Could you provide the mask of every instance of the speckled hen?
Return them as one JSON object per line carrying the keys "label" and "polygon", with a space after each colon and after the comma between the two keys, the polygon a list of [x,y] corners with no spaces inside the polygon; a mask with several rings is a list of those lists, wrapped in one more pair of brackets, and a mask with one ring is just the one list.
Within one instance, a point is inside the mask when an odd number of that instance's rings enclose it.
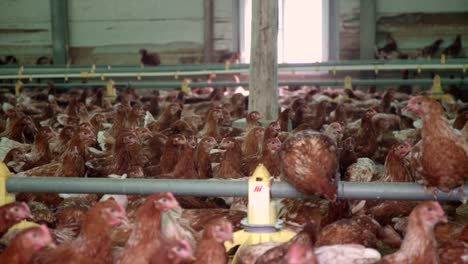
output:
{"label": "speckled hen", "polygon": [[309,131],[304,131],[296,134],[291,137],[283,143],[280,153],[282,170],[284,177],[295,187],[300,191],[309,195],[322,195],[331,201],[335,201],[337,197],[335,184],[333,179],[337,172],[338,167],[337,149],[331,138],[321,134]]}

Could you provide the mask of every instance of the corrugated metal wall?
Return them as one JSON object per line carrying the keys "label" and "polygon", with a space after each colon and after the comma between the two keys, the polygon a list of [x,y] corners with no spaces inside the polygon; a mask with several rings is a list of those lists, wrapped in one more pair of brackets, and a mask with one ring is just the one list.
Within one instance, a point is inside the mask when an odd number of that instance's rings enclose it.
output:
{"label": "corrugated metal wall", "polygon": [[[464,42],[464,53],[468,56],[468,1],[464,0],[378,0],[377,3],[377,43],[381,46],[385,44],[385,37],[390,32],[396,40],[403,53],[416,54],[418,50],[430,44],[438,38],[443,38],[445,41],[440,49],[442,49],[451,44],[457,34],[462,34],[462,43]],[[340,59],[359,59],[359,18],[360,0],[343,0],[339,2],[341,19],[340,34]]]}
{"label": "corrugated metal wall", "polygon": [[[204,33],[204,9],[203,0],[140,0],[136,1],[118,0],[111,1],[103,0],[68,0],[69,16],[70,50],[72,62],[76,64],[139,64],[139,58],[138,49],[143,48],[160,53],[162,63],[191,63],[202,62]],[[0,5],[0,55],[14,54],[24,64],[34,63],[39,56],[52,56],[49,0],[1,0]],[[233,28],[232,23],[232,0],[216,0],[215,5],[215,24],[214,29],[215,51],[224,51],[232,49]]]}
{"label": "corrugated metal wall", "polygon": [[38,57],[46,55],[49,56],[52,54],[51,43],[51,29],[49,0],[2,0],[0,3],[0,55],[7,55],[12,54],[16,56],[21,62],[26,64],[35,62]]}
{"label": "corrugated metal wall", "polygon": [[[102,64],[134,64],[139,63],[138,49],[143,47],[160,53],[163,63],[193,63],[202,61],[204,32],[203,0],[140,0],[136,1],[118,0],[111,1],[101,0],[68,0],[69,6],[71,56],[74,63],[81,64],[97,63]],[[450,44],[457,33],[461,33],[465,46],[465,55],[468,53],[468,0],[377,0],[377,43],[383,45],[386,33],[392,33],[403,52],[413,53],[440,37],[445,39],[444,47]],[[0,0],[0,55],[14,54],[23,64],[33,63],[38,57],[52,54],[49,0]],[[339,4],[341,21],[340,30],[340,59],[359,59],[359,0],[341,0]],[[233,50],[235,35],[235,13],[232,0],[215,0],[214,5],[214,48],[216,53]]]}

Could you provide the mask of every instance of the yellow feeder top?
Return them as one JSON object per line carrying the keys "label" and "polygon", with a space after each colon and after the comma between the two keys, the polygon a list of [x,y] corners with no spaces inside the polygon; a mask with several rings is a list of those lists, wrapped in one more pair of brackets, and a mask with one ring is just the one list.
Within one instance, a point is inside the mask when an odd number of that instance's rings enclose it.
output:
{"label": "yellow feeder top", "polygon": [[256,168],[252,175],[249,179],[249,184],[253,182],[257,182],[261,181],[271,186],[271,176],[269,172],[266,167],[262,164],[259,164]]}
{"label": "yellow feeder top", "polygon": [[433,80],[433,85],[431,91],[431,98],[439,100],[442,100],[450,102],[454,102],[455,100],[452,96],[448,94],[444,94],[441,83],[441,79],[439,75],[436,75]]}
{"label": "yellow feeder top", "polygon": [[25,220],[22,221],[12,226],[9,230],[23,229],[27,228],[40,226],[40,225],[34,222],[29,222]]}
{"label": "yellow feeder top", "polygon": [[[5,163],[1,162],[0,163],[0,206],[14,202],[15,202],[15,195],[13,194],[8,193],[6,189],[6,182],[9,177],[14,175],[9,170]],[[38,226],[38,224],[24,220],[12,226],[9,230],[22,229],[31,227],[36,226]]]}
{"label": "yellow feeder top", "polygon": [[[249,190],[248,195],[248,215],[247,213],[248,224],[264,225],[273,224],[276,222],[276,212],[272,212],[270,202],[270,197],[271,177],[269,172],[263,164],[259,164],[255,170],[253,174],[249,179],[248,185]],[[273,221],[271,220],[273,215],[275,216]]]}
{"label": "yellow feeder top", "polygon": [[[251,245],[269,242],[287,242],[297,234],[287,229],[282,229],[282,221],[278,221],[276,206],[275,202],[270,200],[271,197],[270,192],[272,181],[270,173],[263,164],[259,164],[250,178],[248,182],[249,190],[247,218],[242,221],[245,230],[236,231],[233,235],[233,243],[226,241],[224,245],[227,251],[229,251],[237,246],[240,246],[237,252],[240,252],[241,248]],[[236,264],[238,263],[237,254],[236,254],[232,263]]]}
{"label": "yellow feeder top", "polygon": [[1,162],[0,163],[0,206],[10,203],[15,201],[15,197],[14,195],[7,192],[6,187],[6,182],[9,177],[13,175],[9,170],[5,163]]}

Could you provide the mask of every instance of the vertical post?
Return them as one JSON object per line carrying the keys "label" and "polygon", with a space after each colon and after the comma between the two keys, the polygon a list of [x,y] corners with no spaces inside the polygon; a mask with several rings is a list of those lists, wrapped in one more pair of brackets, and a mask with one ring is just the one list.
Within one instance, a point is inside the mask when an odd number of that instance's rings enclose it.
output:
{"label": "vertical post", "polygon": [[214,1],[212,0],[204,0],[204,61],[205,63],[209,63],[213,62],[214,44],[214,40],[213,36],[214,30]]}
{"label": "vertical post", "polygon": [[257,111],[262,112],[266,120],[275,120],[278,115],[278,98],[277,75],[277,46],[278,24],[278,0],[256,0],[252,2],[251,49],[250,66],[249,89],[250,93],[249,98],[249,111]]}
{"label": "vertical post", "polygon": [[360,0],[360,59],[363,60],[374,59],[374,49],[376,37],[376,2],[378,1],[372,0]]}
{"label": "vertical post", "polygon": [[240,1],[232,1],[232,35],[232,51],[235,52],[240,52],[240,29],[241,23],[240,25],[240,20],[244,18],[241,16],[240,5]]}
{"label": "vertical post", "polygon": [[328,60],[333,61],[339,61],[340,40],[339,36],[340,28],[339,4],[339,0],[324,0],[323,3],[324,7],[328,2],[328,11],[326,14],[324,11],[324,15],[328,15],[328,23],[329,27],[328,36]]}
{"label": "vertical post", "polygon": [[51,18],[52,38],[53,58],[54,64],[66,64],[68,59],[69,38],[68,37],[68,19],[67,4],[67,0],[50,0]]}

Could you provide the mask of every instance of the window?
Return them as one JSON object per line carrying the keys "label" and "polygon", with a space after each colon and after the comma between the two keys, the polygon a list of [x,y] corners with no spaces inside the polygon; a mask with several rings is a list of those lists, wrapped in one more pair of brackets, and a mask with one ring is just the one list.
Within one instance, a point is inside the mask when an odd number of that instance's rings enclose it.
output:
{"label": "window", "polygon": [[[324,41],[325,34],[324,29],[327,28],[323,21],[324,8],[328,1],[318,0],[279,0],[278,47],[278,63],[303,63],[320,62],[327,59],[324,50]],[[252,5],[252,0],[241,0],[241,12],[240,16],[241,26],[241,42],[242,62],[248,63],[250,59],[251,31]]]}

